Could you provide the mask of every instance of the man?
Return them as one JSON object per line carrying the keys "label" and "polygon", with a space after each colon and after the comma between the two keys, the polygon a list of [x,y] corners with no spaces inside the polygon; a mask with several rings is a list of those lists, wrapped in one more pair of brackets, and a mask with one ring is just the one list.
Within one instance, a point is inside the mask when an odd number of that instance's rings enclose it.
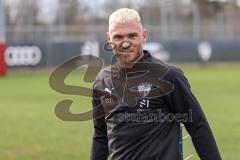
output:
{"label": "man", "polygon": [[147,33],[145,29],[143,29],[139,15],[135,10],[123,8],[112,13],[109,19],[109,30],[107,33],[107,38],[113,49],[114,56],[118,59],[112,65],[102,70],[97,77],[94,85],[93,96],[94,118],[94,132],[91,155],[91,160],[107,160],[109,158],[115,160],[177,160],[181,159],[181,153],[179,148],[180,132],[180,123],[184,124],[191,137],[196,150],[199,156],[203,160],[220,160],[221,158],[211,130],[199,104],[191,92],[189,84],[180,69],[166,64],[157,59],[153,58],[149,52],[143,49],[143,45],[146,41]]}

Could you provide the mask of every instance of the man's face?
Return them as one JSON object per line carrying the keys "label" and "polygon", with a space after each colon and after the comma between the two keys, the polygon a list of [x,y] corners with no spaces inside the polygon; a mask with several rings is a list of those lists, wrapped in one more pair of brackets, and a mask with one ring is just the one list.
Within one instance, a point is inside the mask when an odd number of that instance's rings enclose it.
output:
{"label": "man's face", "polygon": [[142,29],[142,25],[138,22],[134,21],[127,23],[111,23],[109,27],[109,32],[107,32],[107,34],[108,42],[112,45],[113,51],[113,53],[117,56],[119,61],[124,64],[128,64],[136,62],[142,57],[143,53],[143,45],[146,41],[146,31]]}

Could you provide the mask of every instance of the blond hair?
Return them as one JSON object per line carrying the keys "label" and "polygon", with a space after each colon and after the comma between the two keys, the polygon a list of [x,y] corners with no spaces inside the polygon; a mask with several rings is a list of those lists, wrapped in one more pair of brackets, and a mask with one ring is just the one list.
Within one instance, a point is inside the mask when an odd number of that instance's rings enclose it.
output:
{"label": "blond hair", "polygon": [[111,23],[127,23],[133,21],[135,21],[141,23],[141,20],[139,15],[137,11],[133,9],[126,8],[123,8],[119,9],[112,13],[109,18],[109,27]]}

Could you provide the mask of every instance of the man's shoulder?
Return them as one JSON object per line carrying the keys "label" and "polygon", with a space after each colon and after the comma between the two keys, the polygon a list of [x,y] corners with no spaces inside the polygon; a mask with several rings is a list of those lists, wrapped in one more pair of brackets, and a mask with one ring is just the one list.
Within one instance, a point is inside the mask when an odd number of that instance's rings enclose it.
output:
{"label": "man's shoulder", "polygon": [[172,65],[168,65],[169,73],[170,76],[182,76],[184,73],[179,67]]}
{"label": "man's shoulder", "polygon": [[97,78],[104,79],[102,78],[106,78],[106,76],[110,76],[111,74],[111,66],[105,66],[107,67],[103,67],[99,72],[97,75]]}
{"label": "man's shoulder", "polygon": [[163,65],[167,68],[167,72],[165,76],[163,77],[166,79],[173,81],[177,78],[185,78],[184,73],[180,68],[174,65],[169,64],[167,63],[163,63]]}
{"label": "man's shoulder", "polygon": [[184,75],[184,72],[178,67],[172,64],[170,64],[166,62],[161,61],[161,60],[154,57],[150,57],[152,58],[145,62],[151,62],[149,63],[157,64],[156,67],[161,70],[164,70],[165,73],[164,73],[162,77],[163,77],[163,79],[171,81],[174,81],[179,78],[182,79],[186,79]]}
{"label": "man's shoulder", "polygon": [[152,56],[150,62],[153,63],[158,64],[162,67],[164,67],[170,72],[168,73],[175,75],[173,74],[183,73],[181,69],[180,68],[176,66],[163,61],[157,58],[153,57]]}
{"label": "man's shoulder", "polygon": [[95,82],[93,83],[98,83],[105,79],[108,79],[106,78],[111,77],[111,66],[107,66],[103,68],[102,68],[96,76],[95,78]]}

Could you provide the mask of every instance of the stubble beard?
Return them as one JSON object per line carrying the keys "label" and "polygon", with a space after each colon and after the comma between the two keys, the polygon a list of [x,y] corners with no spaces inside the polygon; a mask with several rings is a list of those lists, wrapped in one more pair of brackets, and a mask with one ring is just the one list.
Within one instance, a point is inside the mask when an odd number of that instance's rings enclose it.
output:
{"label": "stubble beard", "polygon": [[118,60],[119,65],[120,63],[121,68],[132,68],[134,64],[138,62],[139,60],[143,55],[143,51],[142,47],[137,47],[139,48],[135,51],[137,52],[132,53],[134,54],[133,59],[128,59],[128,56],[126,55],[123,54],[125,53],[119,53],[116,51],[114,51],[114,53]]}

